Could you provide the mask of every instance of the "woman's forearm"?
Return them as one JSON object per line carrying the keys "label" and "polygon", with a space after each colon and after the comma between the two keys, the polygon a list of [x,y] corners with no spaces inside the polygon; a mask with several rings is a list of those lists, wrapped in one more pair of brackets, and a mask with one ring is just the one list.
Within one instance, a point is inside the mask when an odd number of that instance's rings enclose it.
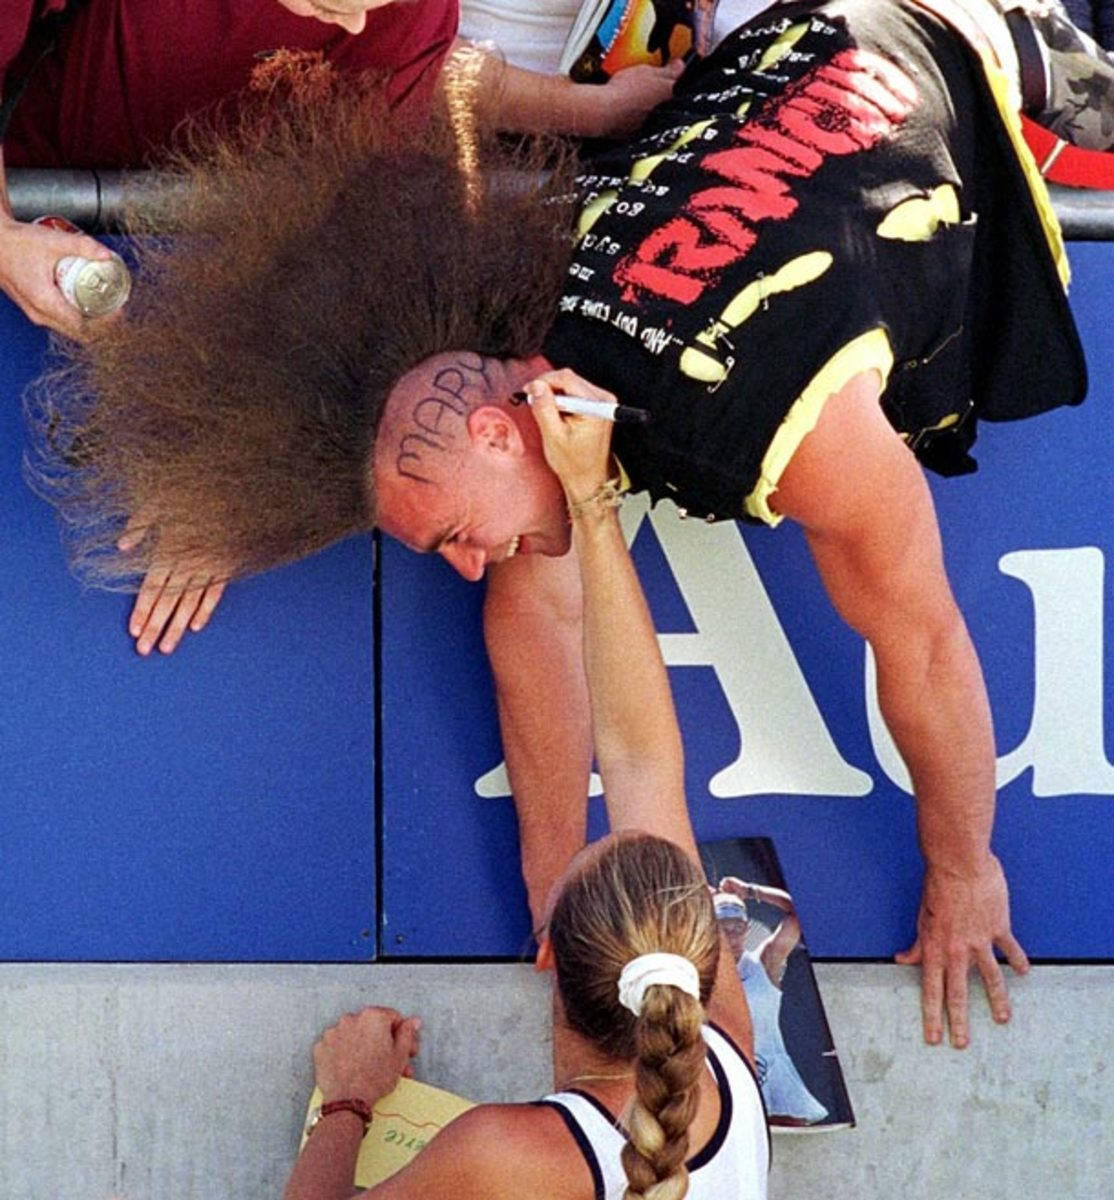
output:
{"label": "woman's forearm", "polygon": [[616,481],[609,482],[611,424],[596,417],[559,414],[557,392],[614,404],[617,399],[565,368],[547,372],[526,385],[548,463],[560,479],[566,497],[581,584],[585,673],[597,763],[604,783],[611,829],[638,828],[678,842],[695,855],[695,845],[684,799],[682,747],[667,676],[653,624],[618,521]]}
{"label": "woman's forearm", "polygon": [[355,1194],[354,1179],[356,1162],[363,1135],[362,1121],[355,1113],[338,1112],[320,1121],[296,1161],[281,1200],[347,1200]]}
{"label": "woman's forearm", "polygon": [[667,675],[649,610],[625,543],[615,509],[594,505],[573,519],[573,542],[579,556],[584,597],[584,655],[591,705],[595,750],[608,799],[612,828],[633,827],[649,829],[677,840],[692,841],[683,795],[683,750]]}

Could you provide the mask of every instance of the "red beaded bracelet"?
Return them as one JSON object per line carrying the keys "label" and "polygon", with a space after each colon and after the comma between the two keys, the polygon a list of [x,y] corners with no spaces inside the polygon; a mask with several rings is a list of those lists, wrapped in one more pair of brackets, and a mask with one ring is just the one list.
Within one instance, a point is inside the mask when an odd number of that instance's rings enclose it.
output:
{"label": "red beaded bracelet", "polygon": [[360,1118],[363,1124],[363,1132],[365,1136],[372,1121],[372,1108],[361,1098],[346,1098],[325,1103],[320,1106],[312,1116],[306,1132],[308,1137],[325,1117],[341,1111],[352,1112]]}

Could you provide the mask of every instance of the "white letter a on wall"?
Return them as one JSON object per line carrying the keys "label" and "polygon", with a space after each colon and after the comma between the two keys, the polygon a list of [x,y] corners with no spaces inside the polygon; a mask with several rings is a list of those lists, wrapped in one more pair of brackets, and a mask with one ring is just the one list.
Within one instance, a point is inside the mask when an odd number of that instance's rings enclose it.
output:
{"label": "white letter a on wall", "polygon": [[[831,737],[756,570],[737,525],[729,523],[682,522],[671,505],[651,511],[646,497],[631,497],[620,513],[625,536],[629,545],[648,516],[697,631],[692,633],[658,634],[666,665],[707,667],[713,669],[740,735],[737,756],[714,774],[708,785],[710,794],[720,799],[767,793],[843,796],[864,796],[874,788],[871,775],[844,760]],[[490,797],[510,794],[504,763],[475,781],[476,794]],[[691,742],[695,731],[685,713],[678,714]],[[600,781],[593,775],[591,792],[598,793]]]}
{"label": "white letter a on wall", "polygon": [[[733,523],[681,522],[670,506],[649,512],[650,520],[697,631],[658,635],[664,658],[669,666],[701,666],[713,668],[739,732],[741,746],[737,757],[712,777],[708,790],[715,797],[734,797],[764,793],[863,796],[874,788],[870,775],[846,762],[835,746],[752,561],[738,526]],[[621,514],[627,542],[631,542],[648,510],[648,504],[642,498],[628,502]]]}
{"label": "white letter a on wall", "polygon": [[[1033,665],[1034,687],[1030,728],[1020,745],[997,760],[996,780],[998,788],[1008,784],[1028,768],[1033,767],[1033,796],[1055,796],[1075,794],[1114,795],[1114,766],[1106,759],[1104,745],[1104,558],[1096,546],[1065,549],[1038,549],[1009,552],[999,559],[999,570],[1027,585],[1033,600]],[[874,661],[868,646],[866,665],[866,688],[871,735],[878,761],[889,778],[898,786],[911,792],[909,775],[881,719],[877,699]],[[1015,637],[1019,654],[1026,650],[1020,637]]]}

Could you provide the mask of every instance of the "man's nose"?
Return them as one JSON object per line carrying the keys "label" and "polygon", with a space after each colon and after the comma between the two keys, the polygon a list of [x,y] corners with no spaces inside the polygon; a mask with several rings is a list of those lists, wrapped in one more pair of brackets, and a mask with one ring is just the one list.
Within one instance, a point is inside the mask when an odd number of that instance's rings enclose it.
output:
{"label": "man's nose", "polygon": [[449,565],[471,583],[478,581],[483,577],[486,564],[486,552],[480,547],[459,543],[451,543],[441,548],[439,552]]}

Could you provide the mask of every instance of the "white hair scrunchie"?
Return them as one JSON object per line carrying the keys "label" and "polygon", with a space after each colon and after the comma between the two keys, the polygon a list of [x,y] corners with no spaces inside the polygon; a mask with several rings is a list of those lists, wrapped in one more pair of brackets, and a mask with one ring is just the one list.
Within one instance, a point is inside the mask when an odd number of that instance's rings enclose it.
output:
{"label": "white hair scrunchie", "polygon": [[650,986],[661,985],[676,987],[698,1000],[700,996],[700,986],[697,968],[689,959],[677,954],[665,952],[653,952],[638,956],[627,963],[619,974],[618,989],[620,1003],[637,1016],[641,1014],[645,992]]}

